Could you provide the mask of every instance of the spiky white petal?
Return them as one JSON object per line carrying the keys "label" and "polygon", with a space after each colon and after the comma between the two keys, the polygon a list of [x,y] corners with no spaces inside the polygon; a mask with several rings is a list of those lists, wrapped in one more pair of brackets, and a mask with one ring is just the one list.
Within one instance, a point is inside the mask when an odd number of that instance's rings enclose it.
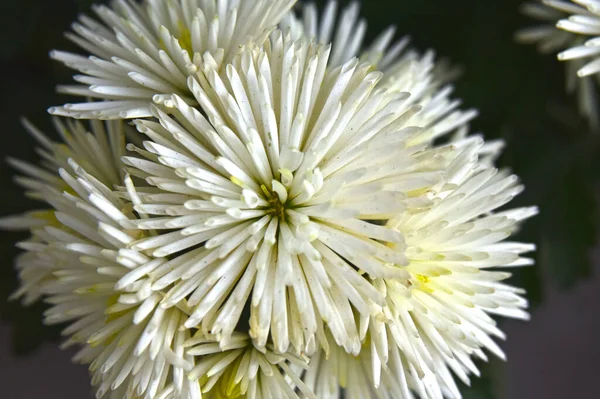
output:
{"label": "spiky white petal", "polygon": [[230,0],[148,0],[141,4],[132,0],[114,0],[110,6],[98,5],[93,8],[100,22],[85,15],[72,25],[73,32],[66,36],[90,55],[85,56],[63,51],[50,52],[53,58],[80,72],[74,79],[81,84],[60,86],[59,91],[68,94],[88,97],[96,100],[50,108],[50,113],[78,118],[107,119],[125,119],[151,116],[150,107],[152,102],[161,104],[175,92],[184,100],[193,102],[193,98],[187,89],[186,79],[207,63],[219,65],[229,62],[239,49],[250,43],[260,44],[296,0],[256,0],[252,1]]}
{"label": "spiky white petal", "polygon": [[316,4],[312,2],[304,3],[298,16],[293,12],[288,13],[280,24],[283,28],[289,28],[294,38],[299,38],[303,36],[315,39],[318,43],[325,44],[332,43],[332,52],[329,62],[332,68],[339,66],[354,58],[359,58],[376,66],[384,71],[395,63],[408,45],[409,38],[405,37],[392,44],[396,28],[391,26],[379,35],[367,49],[363,49],[367,26],[365,19],[360,16],[360,3],[355,0],[338,12],[339,4],[337,0],[329,0],[323,10],[320,17]]}
{"label": "spiky white petal", "polygon": [[[390,342],[375,340],[369,336],[365,339],[361,352],[357,357],[345,352],[338,347],[332,346],[329,353],[322,351],[314,355],[311,359],[308,370],[303,374],[303,382],[321,399],[406,399],[438,397],[441,389],[436,375],[430,372],[426,374],[418,371],[409,363],[407,353],[400,349],[391,338],[390,328],[380,323],[379,329],[390,335]],[[445,391],[446,397],[455,398],[461,397],[454,383],[453,389]],[[379,356],[378,350],[385,351],[385,361]],[[390,346],[382,348],[375,347],[380,343]]]}

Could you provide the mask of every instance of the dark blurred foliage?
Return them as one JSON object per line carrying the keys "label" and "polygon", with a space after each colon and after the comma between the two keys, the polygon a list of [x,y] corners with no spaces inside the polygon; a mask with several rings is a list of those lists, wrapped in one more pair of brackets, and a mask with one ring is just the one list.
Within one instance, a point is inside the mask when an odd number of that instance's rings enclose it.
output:
{"label": "dark blurred foliage", "polygon": [[[536,23],[517,13],[522,0],[484,1],[478,0],[364,0],[361,12],[368,22],[370,39],[390,24],[398,26],[398,35],[410,34],[414,47],[421,50],[433,48],[437,54],[463,67],[464,74],[456,83],[455,96],[463,99],[465,107],[479,108],[480,115],[472,124],[473,132],[484,132],[488,138],[503,138],[509,144],[498,164],[510,168],[521,177],[527,189],[511,206],[537,204],[541,215],[526,223],[518,239],[538,244],[537,266],[515,271],[514,283],[525,287],[533,306],[543,299],[542,281],[567,289],[592,272],[589,249],[595,244],[598,224],[597,205],[597,181],[600,168],[599,135],[589,131],[585,120],[579,117],[575,105],[575,99],[564,94],[564,69],[554,57],[539,55],[533,47],[516,44],[512,38],[516,30]],[[0,14],[2,78],[2,133],[0,137],[0,159],[9,155],[35,161],[33,142],[20,126],[18,119],[23,115],[48,132],[52,131],[46,108],[67,101],[53,91],[55,83],[69,83],[72,72],[48,59],[48,51],[54,48],[75,49],[62,35],[79,12],[88,12],[91,0],[22,0],[6,2]],[[15,351],[22,354],[35,349],[43,342],[58,339],[58,329],[44,328],[41,322],[43,306],[38,305],[25,309],[17,303],[6,303],[0,302],[0,316],[14,326]],[[18,252],[14,247],[14,241],[27,237],[23,234],[0,232],[0,255],[4,262],[0,272],[0,298],[6,298],[17,286],[12,260]],[[2,161],[0,173],[2,191],[0,215],[22,212],[38,205],[22,197],[21,191],[11,180],[11,172]],[[499,363],[493,361],[491,366],[484,366],[484,378],[473,380],[473,387],[464,391],[468,399],[495,398],[501,390]]]}

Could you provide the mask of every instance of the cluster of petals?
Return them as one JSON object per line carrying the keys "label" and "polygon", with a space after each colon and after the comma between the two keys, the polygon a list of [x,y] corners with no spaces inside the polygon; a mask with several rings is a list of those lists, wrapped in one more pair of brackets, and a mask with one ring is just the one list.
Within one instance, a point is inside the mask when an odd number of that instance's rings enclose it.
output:
{"label": "cluster of petals", "polygon": [[461,398],[455,377],[466,383],[479,372],[473,358],[487,360],[487,352],[504,357],[495,339],[505,339],[493,316],[527,319],[524,291],[504,283],[511,273],[496,270],[532,264],[524,255],[534,246],[508,240],[522,221],[536,214],[536,207],[506,210],[505,206],[524,189],[516,177],[493,166],[504,144],[470,134],[468,124],[477,114],[451,97],[453,70],[436,61],[432,50],[422,54],[408,48],[408,38],[394,42],[395,29],[387,29],[369,46],[364,45],[366,26],[356,2],[338,11],[338,2],[329,0],[321,15],[312,3],[292,10],[293,0],[115,0],[112,5],[93,8],[99,20],[82,15],[67,36],[87,52],[86,56],[54,50],[52,57],[79,71],[76,86],[60,86],[62,92],[87,97],[83,102],[50,108],[62,143],[52,141],[27,121],[24,125],[39,144],[40,165],[10,160],[27,195],[44,203],[45,209],[0,219],[0,228],[29,230],[32,237],[18,244],[25,252],[16,260],[21,284],[14,296],[29,304],[41,299],[49,305],[44,322],[64,325],[65,346],[78,346],[74,361],[88,364],[97,399],[306,398]]}

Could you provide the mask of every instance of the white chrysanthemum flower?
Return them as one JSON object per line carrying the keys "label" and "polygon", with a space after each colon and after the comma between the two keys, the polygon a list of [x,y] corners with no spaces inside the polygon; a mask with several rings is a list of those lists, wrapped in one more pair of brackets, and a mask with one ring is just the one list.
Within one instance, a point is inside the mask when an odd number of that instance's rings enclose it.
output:
{"label": "white chrysanthemum flower", "polygon": [[[48,199],[70,189],[58,173],[59,168],[69,169],[69,158],[83,167],[97,180],[111,189],[123,182],[122,169],[123,165],[120,159],[126,152],[125,147],[126,136],[135,141],[136,131],[121,122],[107,122],[93,121],[88,126],[74,120],[54,118],[53,121],[63,143],[54,142],[29,122],[23,121],[25,128],[36,140],[40,146],[36,150],[41,159],[40,166],[9,158],[9,162],[22,176],[14,178],[25,190],[28,197],[52,206]],[[20,273],[21,287],[12,297],[23,297],[26,304],[34,302],[41,297],[44,283],[51,280],[55,265],[45,259],[36,256],[35,252],[26,251],[17,259],[16,266]],[[18,216],[0,218],[0,228],[18,230],[24,229],[30,230],[32,234],[30,241],[36,241],[47,226],[55,226],[59,224],[52,209],[41,209]]]}
{"label": "white chrysanthemum flower", "polygon": [[341,399],[343,392],[353,398],[461,398],[452,373],[469,385],[469,374],[480,375],[472,356],[487,360],[484,348],[503,358],[503,352],[491,337],[503,339],[504,335],[490,315],[527,319],[526,301],[518,295],[524,291],[501,283],[511,274],[495,270],[496,267],[515,267],[531,264],[531,260],[519,255],[534,249],[532,245],[504,241],[521,221],[535,214],[536,208],[525,208],[496,212],[522,190],[515,177],[501,173],[478,162],[478,145],[471,145],[460,153],[449,167],[447,178],[430,192],[431,203],[421,209],[412,209],[389,221],[388,225],[404,234],[410,279],[378,279],[377,284],[387,301],[383,318],[375,317],[361,324],[361,333],[365,338],[360,355],[355,357],[333,348],[326,361],[323,353],[315,355],[303,379],[319,398]]}
{"label": "white chrysanthemum flower", "polygon": [[[406,357],[417,372],[432,373],[437,376],[443,392],[451,391],[454,397],[458,391],[450,380],[438,377],[449,376],[448,368],[467,384],[469,372],[479,374],[470,358],[471,354],[486,359],[482,349],[486,349],[503,359],[503,353],[491,337],[504,338],[504,334],[496,327],[496,322],[487,314],[516,318],[527,319],[526,301],[518,295],[524,291],[501,283],[511,274],[494,269],[500,267],[515,267],[533,264],[531,259],[520,257],[523,253],[535,250],[533,245],[506,241],[521,221],[536,214],[537,208],[522,208],[497,212],[523,190],[516,177],[482,165],[477,162],[478,146],[472,146],[464,150],[449,168],[447,181],[432,190],[432,204],[422,209],[404,213],[389,221],[387,225],[401,232],[406,239],[406,254],[410,261],[406,269],[412,276],[407,284],[391,280],[384,280],[389,312],[394,340],[406,355],[413,351],[413,356]],[[443,397],[431,392],[427,397]]]}
{"label": "white chrysanthemum flower", "polygon": [[[598,126],[597,95],[598,76],[589,76],[598,71],[596,65],[600,65],[600,62],[586,64],[586,58],[600,53],[600,47],[595,47],[598,41],[590,40],[586,42],[585,34],[592,35],[590,21],[595,20],[592,12],[583,7],[570,2],[554,0],[544,0],[537,2],[525,3],[521,8],[522,13],[543,23],[542,25],[526,28],[519,31],[515,34],[517,40],[523,43],[537,44],[538,51],[543,54],[558,53],[558,59],[566,62],[566,72],[567,92],[577,94],[580,113],[590,120],[590,124],[594,127]],[[596,2],[583,1],[573,1],[582,5],[589,3],[600,4]],[[593,5],[589,4],[590,10],[594,10]]]}
{"label": "white chrysanthemum flower", "polygon": [[296,399],[300,397],[297,392],[301,393],[303,398],[317,399],[296,373],[295,369],[307,369],[307,360],[289,353],[280,354],[273,352],[272,347],[262,351],[255,348],[251,339],[247,334],[235,333],[226,345],[220,344],[217,337],[199,333],[184,344],[186,348],[186,353],[193,358],[193,367],[188,374],[188,378],[191,382],[191,390],[185,397],[214,399],[225,398],[239,398],[243,397],[261,399],[275,398]]}
{"label": "white chrysanthemum flower", "polygon": [[[48,203],[53,209],[30,221],[28,217],[5,219],[4,224],[14,227],[33,227],[33,238],[20,244],[35,267],[27,266],[23,272],[33,276],[21,290],[28,295],[44,296],[50,307],[45,313],[45,323],[50,324],[68,324],[62,333],[67,339],[62,347],[81,346],[73,361],[89,364],[97,398],[200,398],[200,390],[219,398],[223,388],[236,388],[229,394],[250,392],[256,397],[298,397],[292,392],[298,387],[310,397],[314,397],[291,369],[307,362],[290,354],[276,355],[269,351],[262,353],[255,350],[247,336],[235,332],[229,343],[221,349],[214,338],[205,341],[191,338],[192,330],[180,328],[190,314],[190,309],[182,305],[166,309],[158,305],[165,294],[150,289],[154,281],[147,271],[167,263],[167,258],[151,258],[126,247],[140,237],[141,231],[126,228],[136,227],[127,220],[133,216],[131,204],[121,200],[100,180],[85,171],[73,157],[81,160],[113,186],[120,181],[119,159],[104,159],[109,155],[119,155],[125,153],[122,123],[108,122],[92,122],[94,134],[87,133],[80,122],[55,120],[67,146],[53,143],[31,125],[25,124],[44,146],[39,152],[48,162],[48,171],[14,161],[15,166],[32,176],[21,182],[31,190],[30,195]],[[131,179],[125,175],[125,183],[135,197]],[[266,388],[273,396],[261,394]],[[98,169],[103,163],[107,170]],[[51,171],[57,169],[56,177]]]}
{"label": "white chrysanthemum flower", "polygon": [[459,110],[460,100],[450,99],[453,89],[448,83],[456,74],[456,69],[452,70],[443,63],[435,63],[433,51],[429,51],[422,55],[413,50],[406,51],[409,41],[407,36],[394,42],[396,28],[392,25],[379,35],[367,48],[364,44],[367,23],[360,15],[360,4],[356,1],[342,9],[337,17],[339,4],[337,0],[328,0],[320,18],[316,3],[304,3],[301,11],[298,16],[293,11],[287,14],[280,25],[289,30],[294,38],[306,36],[324,44],[332,43],[332,53],[329,60],[329,67],[333,68],[343,64],[355,57],[372,64],[384,74],[377,87],[392,91],[411,93],[410,101],[423,107],[423,111],[416,115],[411,122],[424,128],[419,140],[423,142],[432,143],[435,139],[462,128],[477,115],[475,110]]}
{"label": "white chrysanthemum flower", "polygon": [[[466,136],[473,111],[462,112],[434,70],[433,54],[403,53],[404,41],[391,46],[394,30],[389,28],[368,50],[361,54],[365,28],[355,3],[344,10],[335,30],[336,2],[330,2],[320,25],[314,5],[305,7],[303,23],[288,15],[289,32],[271,31],[295,1],[291,0],[148,0],[142,4],[129,0],[116,0],[111,7],[95,8],[103,24],[83,16],[70,37],[94,56],[87,58],[57,51],[54,56],[85,74],[76,78],[85,86],[64,88],[65,92],[102,100],[54,108],[52,112],[83,118],[155,118],[134,123],[148,141],[134,140],[125,147],[125,123],[92,121],[90,134],[78,121],[58,125],[66,145],[56,145],[29,125],[42,147],[43,169],[15,161],[11,163],[29,177],[19,179],[33,197],[47,202],[52,210],[0,221],[2,227],[31,229],[33,238],[19,245],[27,251],[20,261],[22,294],[28,302],[43,297],[51,306],[44,316],[47,323],[67,323],[65,346],[81,346],[75,360],[89,365],[98,399],[339,398],[427,398],[460,397],[452,372],[467,383],[470,373],[478,373],[471,356],[486,358],[484,348],[503,356],[491,337],[504,337],[489,314],[526,318],[521,291],[501,283],[509,274],[486,269],[530,263],[519,256],[533,247],[503,241],[534,209],[495,212],[521,190],[514,177],[498,173],[491,165],[501,146],[497,143],[485,145],[478,136]],[[454,131],[451,145],[433,146],[434,141]]]}
{"label": "white chrysanthemum flower", "polygon": [[[2,228],[30,229],[32,237],[18,245],[25,251],[16,264],[20,271],[21,286],[14,297],[24,296],[27,303],[43,298],[51,305],[44,316],[47,324],[69,323],[62,333],[68,338],[63,347],[78,345],[82,347],[74,360],[90,365],[98,398],[153,398],[165,389],[170,373],[178,374],[169,361],[176,358],[165,352],[183,352],[183,344],[191,332],[176,332],[184,317],[179,308],[153,311],[161,297],[149,290],[150,280],[142,280],[127,292],[116,292],[115,285],[133,268],[137,269],[150,262],[161,262],[126,249],[127,242],[141,238],[135,230],[127,231],[122,228],[129,216],[133,217],[132,207],[115,196],[111,190],[123,182],[123,164],[120,159],[125,153],[125,136],[134,141],[137,133],[123,123],[93,121],[88,126],[76,121],[55,118],[54,122],[64,144],[54,143],[28,122],[24,124],[41,146],[37,151],[42,159],[40,167],[14,160],[10,163],[27,177],[16,178],[31,198],[45,202],[51,209],[1,219]],[[75,176],[66,171],[73,169]]]}
{"label": "white chrysanthemum flower", "polygon": [[[163,309],[156,307],[162,295],[150,291],[150,279],[139,280],[139,284],[121,293],[114,289],[118,281],[132,269],[137,269],[151,262],[164,263],[164,259],[154,260],[126,248],[127,244],[140,238],[140,232],[127,222],[132,208],[122,201],[107,187],[70,159],[69,166],[76,173],[72,175],[62,168],[58,173],[66,187],[63,193],[50,185],[40,186],[39,191],[51,206],[54,222],[36,230],[32,240],[22,243],[22,247],[39,259],[41,274],[49,278],[39,283],[40,291],[51,305],[45,316],[45,323],[70,323],[63,332],[69,338],[64,346],[78,344],[83,346],[75,359],[89,365],[93,375],[92,383],[97,386],[97,398],[154,398],[164,389],[169,377],[176,374],[179,366],[183,382],[183,366],[179,364],[172,368],[172,361],[177,359],[176,352],[183,353],[183,344],[190,332],[177,330],[184,319],[179,309]],[[129,231],[121,226],[129,226]]]}
{"label": "white chrysanthemum flower", "polygon": [[73,26],[74,33],[68,33],[67,37],[91,55],[84,56],[62,51],[52,51],[51,57],[82,73],[74,78],[82,85],[62,86],[58,89],[63,93],[88,97],[99,100],[50,108],[50,113],[78,118],[109,119],[150,117],[150,103],[161,103],[175,92],[185,100],[193,101],[187,87],[187,77],[192,75],[207,62],[220,65],[230,61],[240,47],[249,43],[260,44],[296,0],[146,0],[140,4],[133,0],[114,0],[111,7],[97,5],[94,10],[101,22],[84,15]]}
{"label": "white chrysanthemum flower", "polygon": [[136,211],[151,218],[135,222],[141,230],[171,230],[163,234],[134,243],[131,248],[159,257],[170,257],[168,264],[149,272],[157,278],[151,289],[167,292],[161,306],[171,307],[183,302],[194,310],[185,326],[202,328],[225,340],[233,333],[245,303],[251,305],[250,334],[262,348],[271,334],[276,350],[284,353],[291,342],[297,351],[310,353],[318,347],[315,340],[324,319],[337,343],[353,354],[361,350],[352,310],[354,306],[362,314],[370,314],[372,301],[382,304],[383,298],[360,273],[375,277],[407,277],[400,266],[406,262],[401,251],[393,250],[384,243],[403,244],[402,235],[370,221],[384,221],[404,210],[409,192],[426,188],[438,180],[446,149],[425,152],[424,145],[409,146],[420,129],[405,126],[407,120],[420,108],[406,103],[406,96],[373,89],[382,74],[370,71],[370,66],[352,61],[326,72],[329,47],[313,45],[304,40],[293,42],[276,32],[264,49],[248,48],[221,74],[207,66],[200,82],[190,78],[190,88],[207,117],[174,95],[172,117],[156,109],[160,124],[150,121],[137,121],[138,129],[152,140],[144,143],[144,149],[131,148],[147,159],[126,158],[130,173],[146,179],[153,187],[138,187]]}

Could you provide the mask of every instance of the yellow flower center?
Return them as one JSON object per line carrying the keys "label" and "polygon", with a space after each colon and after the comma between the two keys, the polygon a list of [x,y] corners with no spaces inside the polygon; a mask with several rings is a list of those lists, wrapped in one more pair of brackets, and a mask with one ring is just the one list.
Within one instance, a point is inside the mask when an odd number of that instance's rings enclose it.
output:
{"label": "yellow flower center", "polygon": [[430,285],[431,279],[429,276],[427,276],[420,274],[415,274],[414,277],[416,281],[415,282],[414,287],[424,292],[431,293],[434,291]]}
{"label": "yellow flower center", "polygon": [[[187,51],[191,58],[193,57],[194,51],[193,53],[192,38],[191,31],[187,27],[182,21],[178,21],[178,27],[179,33],[178,35],[171,33],[178,41],[180,46],[183,50]],[[162,39],[158,42],[161,49],[166,51],[167,49]]]}
{"label": "yellow flower center", "polygon": [[[239,356],[235,361],[228,366],[215,385],[210,391],[209,396],[212,399],[240,399],[245,397],[240,384],[235,382],[235,378],[243,356]],[[200,386],[204,385],[209,379],[205,376],[200,379]]]}
{"label": "yellow flower center", "polygon": [[423,284],[425,284],[429,282],[430,280],[431,279],[427,276],[417,274],[416,277],[417,280]]}
{"label": "yellow flower center", "polygon": [[179,21],[178,26],[180,33],[178,39],[180,46],[190,54],[190,57],[193,57],[193,53],[192,38],[191,31],[187,28],[183,22]]}

